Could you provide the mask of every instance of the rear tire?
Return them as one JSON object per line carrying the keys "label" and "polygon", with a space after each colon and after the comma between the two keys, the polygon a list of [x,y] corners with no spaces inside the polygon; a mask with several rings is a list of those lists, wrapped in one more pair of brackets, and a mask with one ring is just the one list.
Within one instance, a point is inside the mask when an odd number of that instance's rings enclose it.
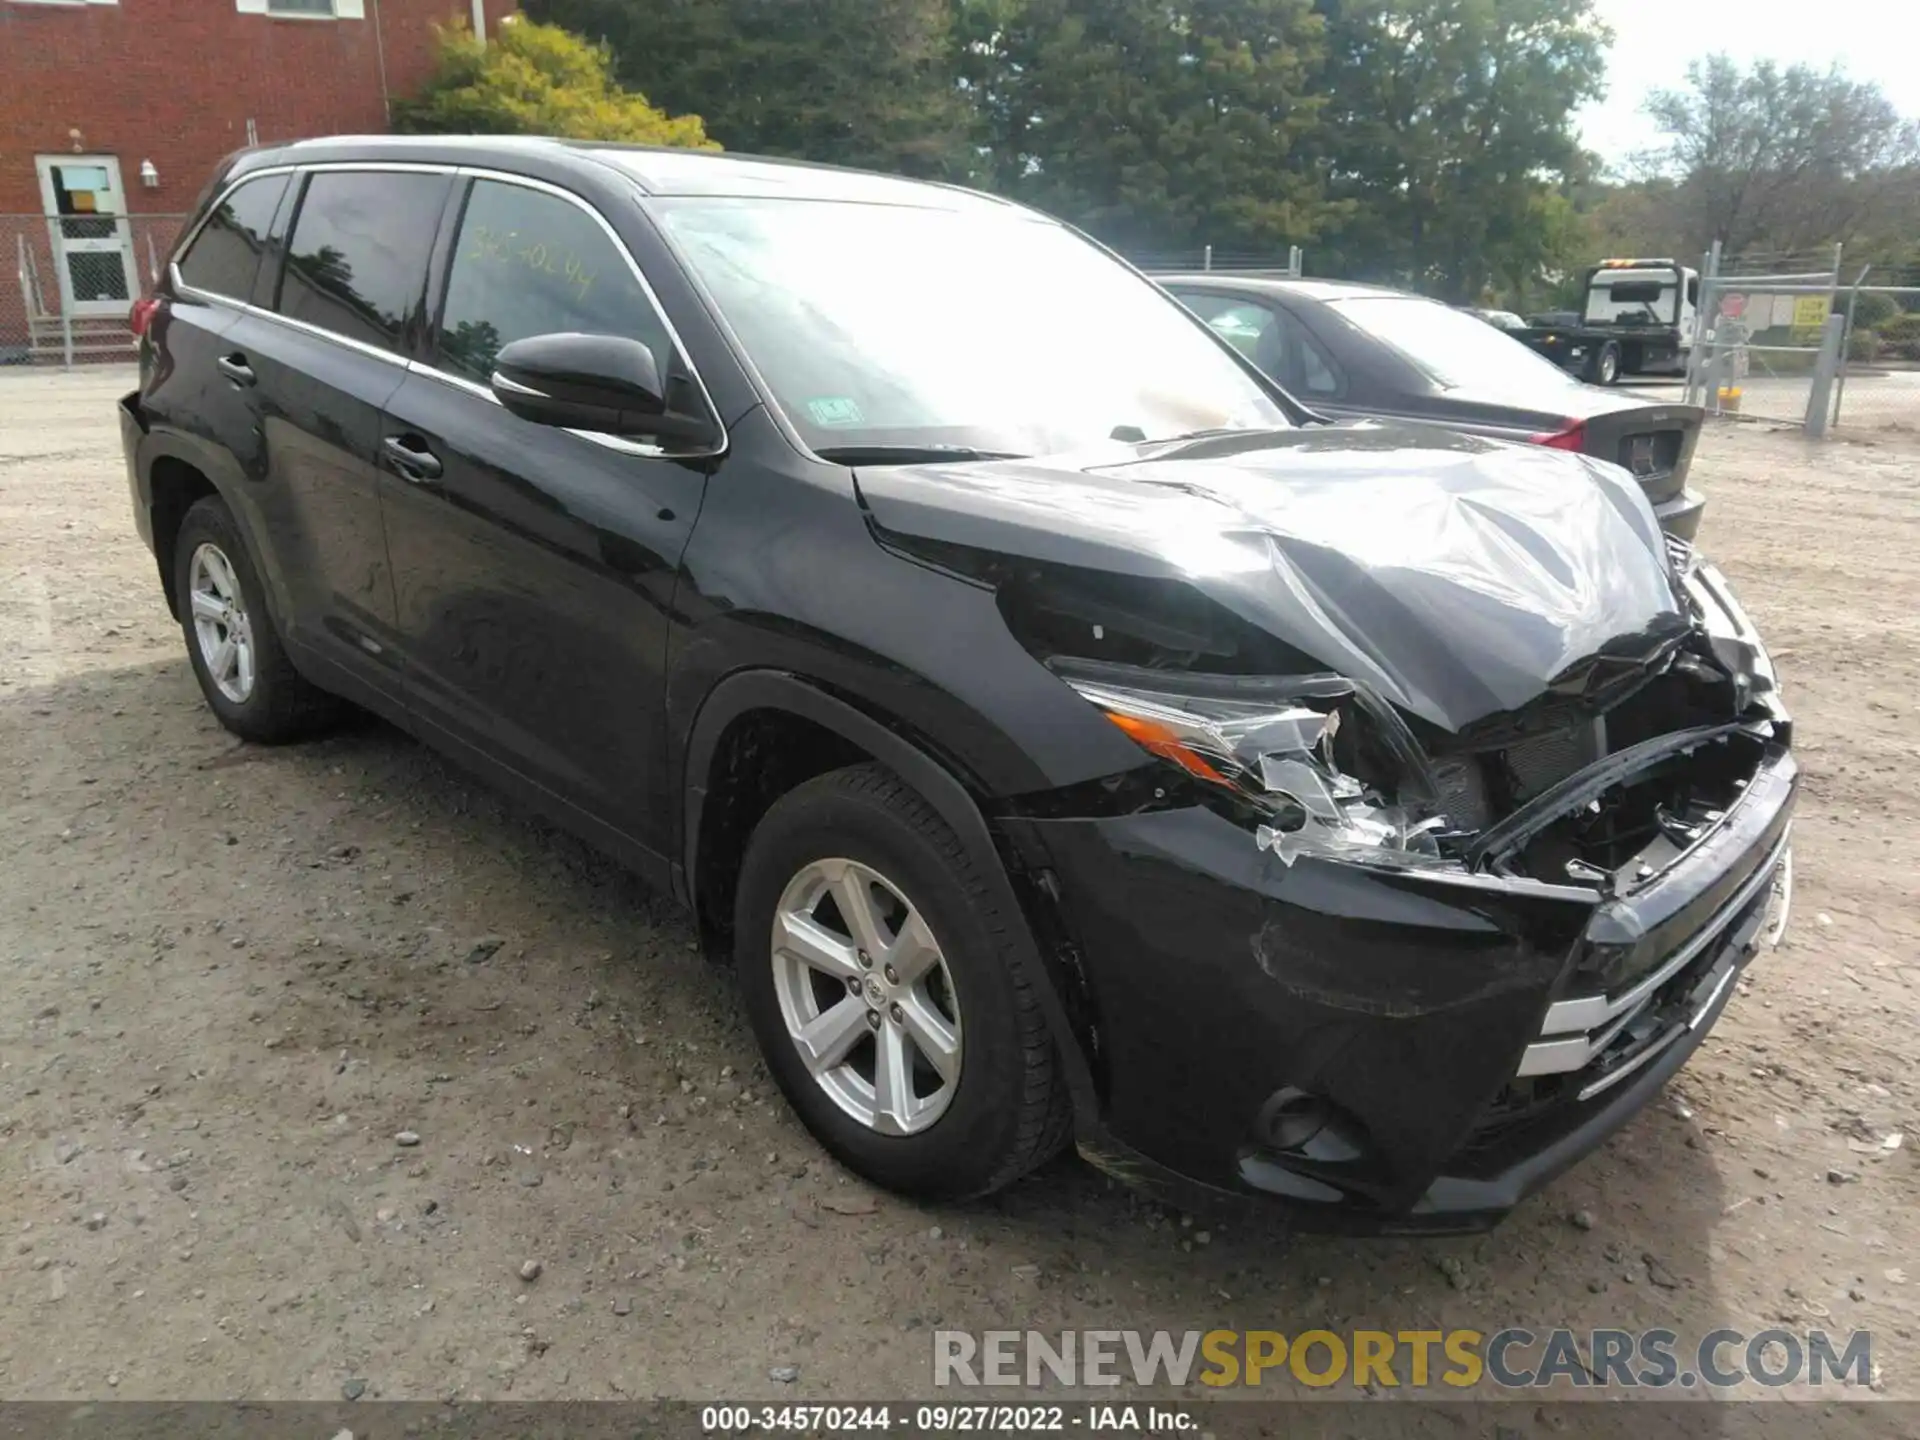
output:
{"label": "rear tire", "polygon": [[[1025,918],[1002,908],[981,866],[998,860],[974,856],[933,808],[890,771],[868,763],[818,776],[772,805],[748,842],[735,904],[736,966],[747,1012],[775,1081],[814,1136],[847,1167],[884,1188],[928,1199],[960,1199],[995,1191],[1043,1163],[1061,1148],[1070,1130],[1071,1106],[1050,1031],[1014,943]],[[866,918],[848,921],[840,906],[842,893]]]}
{"label": "rear tire", "polygon": [[283,743],[314,735],[338,719],[343,703],[308,682],[295,668],[278,635],[261,584],[228,507],[218,496],[205,496],[189,509],[178,530],[173,560],[174,592],[190,662],[208,704],[225,729],[245,739],[263,743]]}
{"label": "rear tire", "polygon": [[1610,341],[1604,343],[1594,359],[1591,378],[1593,383],[1603,386],[1611,386],[1617,381],[1620,372],[1621,354],[1618,345]]}

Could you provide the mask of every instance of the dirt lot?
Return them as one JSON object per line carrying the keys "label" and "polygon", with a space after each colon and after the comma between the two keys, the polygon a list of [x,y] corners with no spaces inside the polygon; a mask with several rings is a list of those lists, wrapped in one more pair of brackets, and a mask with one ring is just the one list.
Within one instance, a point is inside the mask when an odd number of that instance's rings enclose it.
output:
{"label": "dirt lot", "polygon": [[1703,537],[1772,638],[1805,739],[1795,924],[1665,1099],[1490,1237],[1425,1243],[1286,1239],[1268,1225],[1189,1226],[1068,1159],[987,1205],[932,1211],[868,1191],[824,1158],[770,1092],[723,969],[703,961],[673,906],[377,723],[295,750],[237,745],[203,707],[131,519],[112,405],[126,374],[0,376],[0,1125],[0,1393],[10,1397],[876,1397],[930,1392],[930,1327],[1423,1327],[1537,1325],[1873,1329],[1885,1394],[1920,1397],[1920,1046],[1913,1027],[1920,975],[1920,443],[1910,437],[1810,448],[1796,436],[1722,427],[1706,440],[1696,474],[1712,498]]}

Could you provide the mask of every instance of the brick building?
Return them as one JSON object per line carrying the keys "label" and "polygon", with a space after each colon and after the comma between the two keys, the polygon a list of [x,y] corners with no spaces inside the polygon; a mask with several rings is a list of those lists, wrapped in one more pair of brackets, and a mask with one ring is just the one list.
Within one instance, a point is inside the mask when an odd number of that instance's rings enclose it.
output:
{"label": "brick building", "polygon": [[388,99],[414,93],[431,66],[433,23],[482,15],[489,30],[514,8],[512,0],[0,0],[0,362],[24,359],[32,347],[59,354],[67,341],[59,317],[71,316],[98,346],[123,346],[126,332],[113,330],[167,253],[181,217],[191,209],[220,157],[247,144],[386,128]]}

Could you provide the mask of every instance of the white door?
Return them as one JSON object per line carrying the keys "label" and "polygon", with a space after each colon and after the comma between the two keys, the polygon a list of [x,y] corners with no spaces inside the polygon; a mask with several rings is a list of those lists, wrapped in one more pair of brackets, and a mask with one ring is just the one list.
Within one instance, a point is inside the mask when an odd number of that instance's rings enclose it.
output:
{"label": "white door", "polygon": [[74,317],[125,316],[137,290],[133,248],[118,160],[112,155],[43,155],[35,158],[44,210],[47,215],[63,309]]}

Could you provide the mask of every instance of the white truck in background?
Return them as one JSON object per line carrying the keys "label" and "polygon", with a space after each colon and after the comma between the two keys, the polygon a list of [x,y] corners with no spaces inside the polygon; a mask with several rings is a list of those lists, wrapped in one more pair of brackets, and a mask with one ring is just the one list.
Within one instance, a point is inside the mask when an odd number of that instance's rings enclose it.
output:
{"label": "white truck in background", "polygon": [[1526,328],[1508,333],[1566,369],[1596,384],[1610,385],[1621,375],[1680,375],[1686,372],[1700,301],[1699,272],[1668,258],[1612,258],[1603,260],[1587,272],[1581,311],[1532,315]]}

